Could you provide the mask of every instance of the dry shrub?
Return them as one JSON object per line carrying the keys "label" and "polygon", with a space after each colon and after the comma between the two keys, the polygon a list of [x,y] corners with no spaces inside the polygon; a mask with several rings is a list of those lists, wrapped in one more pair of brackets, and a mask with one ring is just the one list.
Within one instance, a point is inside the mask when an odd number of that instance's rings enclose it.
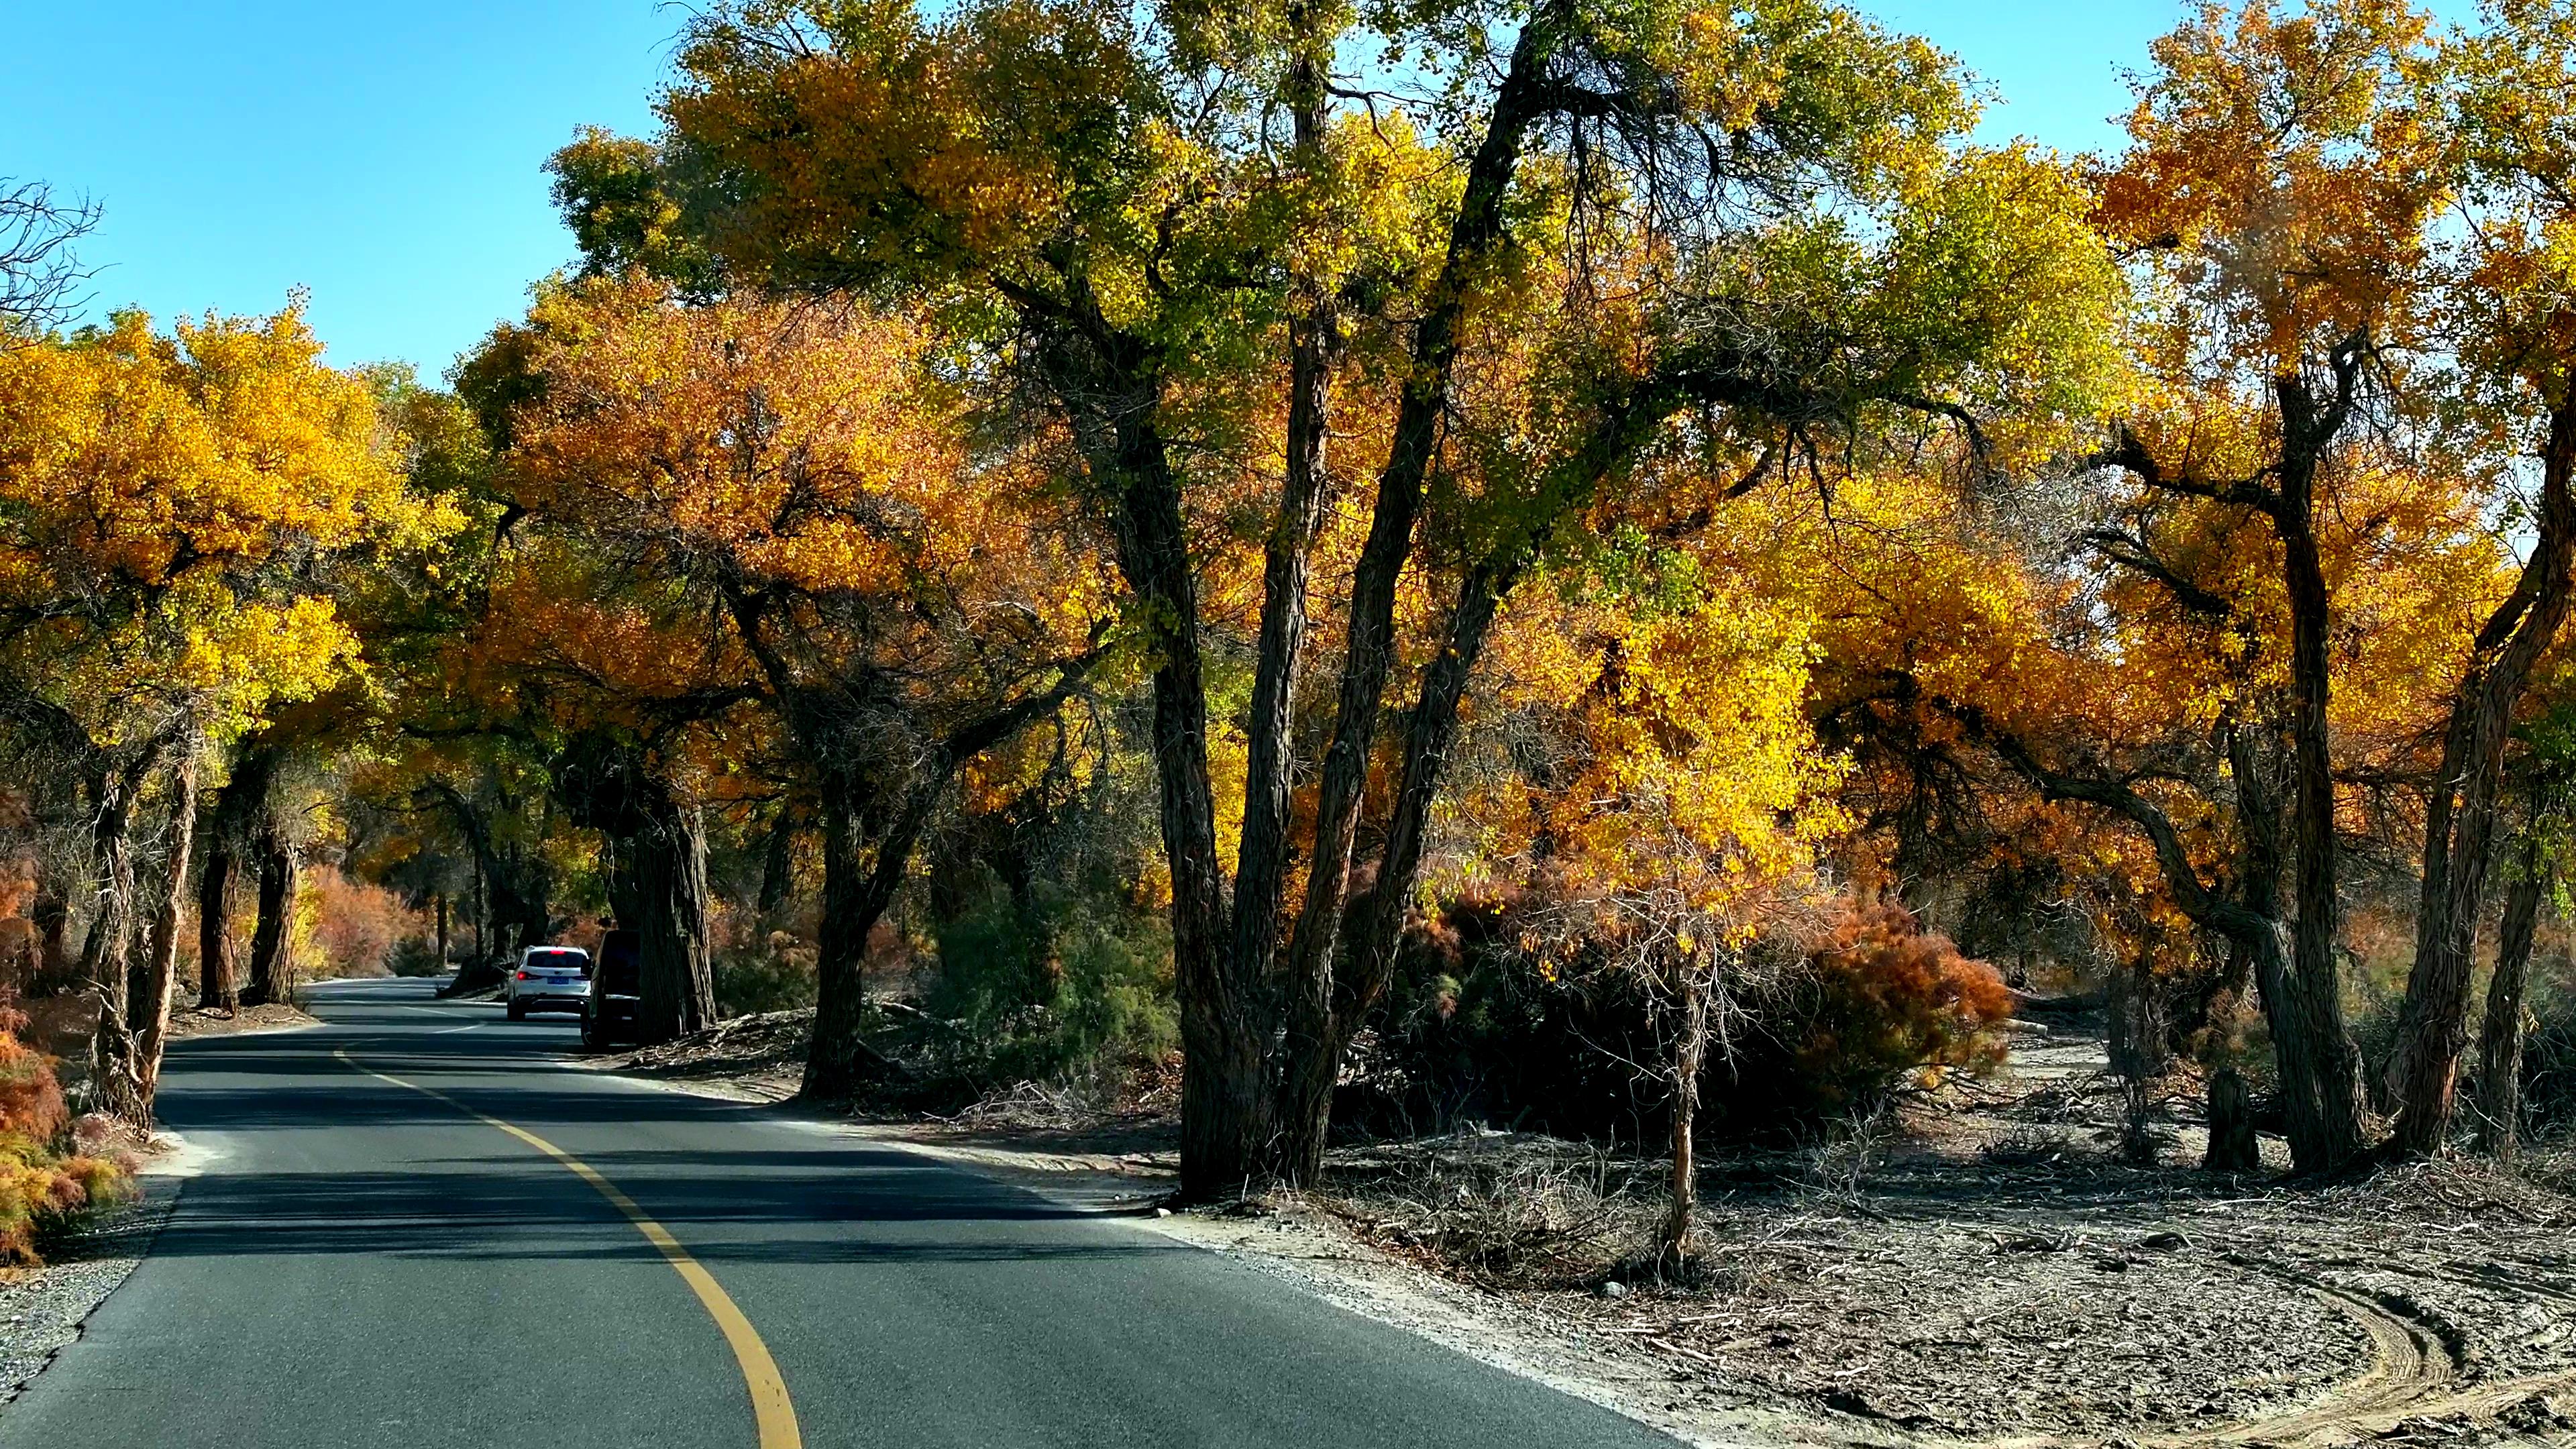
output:
{"label": "dry shrub", "polygon": [[409,908],[399,894],[387,888],[349,877],[328,864],[314,866],[308,873],[309,908],[312,912],[312,943],[322,958],[323,974],[334,976],[382,974],[390,969],[390,956],[406,937],[421,936],[434,927],[421,912]]}
{"label": "dry shrub", "polygon": [[80,1150],[51,1060],[18,1040],[28,1018],[11,1005],[0,1005],[0,1258],[13,1263],[36,1263],[38,1233],[76,1219],[84,1210],[121,1200],[131,1192],[131,1176],[124,1167],[104,1156]]}
{"label": "dry shrub", "polygon": [[1914,1074],[1936,1080],[1949,1071],[1985,1072],[2001,1064],[2006,1047],[1996,1029],[2012,1015],[2013,995],[1990,964],[1963,956],[1946,936],[1921,931],[1910,914],[1895,904],[1855,900],[1810,956],[1812,983],[1794,1063],[1806,1089],[1828,1104],[1863,1103]]}
{"label": "dry shrub", "polygon": [[1332,1208],[1363,1235],[1383,1245],[1420,1255],[1473,1280],[1497,1286],[1564,1288],[1595,1283],[1648,1240],[1661,1209],[1657,1166],[1576,1144],[1525,1134],[1470,1134],[1458,1137],[1382,1144],[1334,1160]]}

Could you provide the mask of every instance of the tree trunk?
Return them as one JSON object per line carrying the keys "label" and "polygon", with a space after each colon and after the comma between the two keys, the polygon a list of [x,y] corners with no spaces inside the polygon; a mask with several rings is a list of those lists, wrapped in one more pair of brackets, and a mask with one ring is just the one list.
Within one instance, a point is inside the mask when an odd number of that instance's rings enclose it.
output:
{"label": "tree trunk", "polygon": [[238,1006],[235,958],[230,932],[234,882],[242,869],[242,857],[269,811],[281,753],[274,747],[256,746],[240,751],[210,813],[207,857],[200,889],[200,1004],[231,1010]]}
{"label": "tree trunk", "polygon": [[200,877],[198,897],[199,976],[198,993],[200,1009],[233,1011],[238,1004],[229,927],[236,865],[233,842],[226,837],[219,826],[209,833],[208,846]]}
{"label": "tree trunk", "polygon": [[1699,1086],[1708,1035],[1708,982],[1700,969],[1686,965],[1680,982],[1682,998],[1679,1027],[1670,1065],[1673,1098],[1670,1145],[1670,1200],[1658,1241],[1659,1272],[1667,1279],[1679,1279],[1686,1273],[1695,1251],[1696,1167],[1694,1135]]}
{"label": "tree trunk", "polygon": [[[1542,15],[1523,28],[1484,135],[1470,163],[1458,214],[1452,221],[1442,270],[1414,336],[1410,364],[1365,540],[1351,581],[1345,654],[1331,736],[1322,764],[1306,894],[1296,920],[1286,968],[1283,1057],[1276,1115],[1279,1137],[1270,1154],[1275,1171],[1290,1182],[1311,1182],[1319,1173],[1344,1033],[1335,1029],[1339,1001],[1375,993],[1336,986],[1335,971],[1352,892],[1352,866],[1378,717],[1396,660],[1395,607],[1426,484],[1439,452],[1468,297],[1490,254],[1508,235],[1506,203],[1529,129],[1544,108],[1541,96],[1562,17]],[[1389,882],[1379,879],[1375,899],[1388,900]]]}
{"label": "tree trunk", "polygon": [[1108,424],[1107,473],[1119,481],[1116,533],[1120,569],[1140,603],[1158,661],[1152,677],[1154,760],[1158,783],[1160,832],[1171,879],[1176,990],[1184,1051],[1180,1194],[1192,1200],[1213,1200],[1242,1192],[1255,1171],[1264,1131],[1266,1023],[1261,1019],[1257,983],[1238,982],[1229,968],[1226,885],[1216,834],[1208,755],[1205,681],[1193,555],[1178,478],[1151,419],[1161,380],[1141,363],[1125,362],[1105,368],[1131,402],[1116,409]]}
{"label": "tree trunk", "polygon": [[644,915],[639,924],[639,997],[637,1013],[639,1044],[666,1042],[713,1025],[715,1013],[707,924],[706,856],[702,822],[697,810],[664,798],[652,802],[647,823],[632,841],[638,894]]}
{"label": "tree trunk", "polygon": [[188,888],[189,857],[196,832],[198,808],[198,763],[192,748],[181,760],[173,775],[164,888],[158,901],[147,960],[136,969],[129,991],[129,1016],[137,1038],[132,1056],[134,1102],[139,1110],[134,1120],[148,1125],[162,1062],[174,990],[179,940]]}
{"label": "tree trunk", "polygon": [[936,780],[919,784],[880,841],[873,866],[863,869],[849,783],[828,781],[823,788],[824,896],[817,951],[817,1006],[814,1033],[799,1096],[816,1102],[839,1103],[852,1099],[881,1072],[885,1060],[864,1041],[870,1015],[863,970],[867,938],[899,889],[918,839],[946,777],[942,772]]}
{"label": "tree trunk", "polygon": [[[1404,765],[1374,883],[1350,943],[1346,975],[1338,984],[1325,975],[1324,1016],[1309,1038],[1316,1046],[1288,1053],[1281,1064],[1276,1157],[1278,1174],[1290,1183],[1307,1184],[1319,1178],[1329,1135],[1331,1099],[1345,1051],[1380,996],[1399,949],[1433,803],[1458,726],[1460,705],[1505,590],[1517,579],[1517,568],[1487,564],[1469,570],[1453,607],[1445,646],[1427,673],[1407,725]],[[1298,1021],[1316,1010],[1312,980],[1293,976],[1289,1041],[1300,1041]]]}
{"label": "tree trunk", "polygon": [[[2285,574],[2292,615],[2292,804],[2296,917],[2292,954],[2293,992],[2283,1015],[2295,1022],[2299,1053],[2306,1058],[2314,1085],[2313,1116],[2293,1123],[2293,1152],[2303,1170],[2334,1170],[2364,1148],[2359,1062],[2345,1022],[2335,948],[2339,921],[2338,858],[2328,716],[2331,681],[2330,600],[2316,541],[2313,515],[2314,451],[2296,444],[2285,448],[2281,502],[2274,517],[2284,549]],[[2301,388],[2282,388],[2287,427],[2297,437],[2312,437],[2320,427]]]}
{"label": "tree trunk", "polygon": [[40,862],[29,916],[36,938],[36,961],[27,992],[32,997],[57,995],[76,988],[78,977],[67,943],[70,914],[68,895],[56,870]]}
{"label": "tree trunk", "polygon": [[295,846],[273,818],[262,822],[252,841],[252,854],[258,869],[257,917],[247,967],[247,983],[239,998],[241,1006],[287,1003],[292,997],[295,973],[292,934],[300,881],[300,863]]}
{"label": "tree trunk", "polygon": [[2388,1151],[2417,1158],[2437,1152],[2447,1139],[2455,1108],[2459,1060],[2467,1044],[2467,1017],[2477,926],[2495,827],[2505,750],[2514,711],[2531,669],[2556,637],[2569,607],[2571,557],[2576,557],[2576,489],[2571,489],[2570,469],[2576,467],[2576,402],[2555,409],[2544,466],[2541,529],[2515,592],[2487,620],[2451,709],[2439,771],[2428,805],[2416,954],[2386,1081],[2401,1110]]}
{"label": "tree trunk", "polygon": [[85,986],[99,998],[100,1011],[92,1043],[92,1078],[105,1111],[131,1117],[139,1108],[131,1098],[133,1034],[128,1010],[129,964],[136,883],[130,837],[133,809],[151,759],[148,753],[123,769],[94,772],[89,789],[94,805],[91,844],[96,883],[89,930],[84,941],[81,972]]}
{"label": "tree trunk", "polygon": [[2535,834],[2524,841],[2518,870],[2509,884],[2499,934],[2497,961],[2487,992],[2479,1044],[2480,1058],[2476,1083],[2479,1151],[2509,1165],[2518,1156],[2524,1019],[2529,965],[2539,912],[2548,888],[2548,874]]}
{"label": "tree trunk", "polygon": [[2211,1080],[2208,1102],[2209,1140],[2203,1165],[2207,1171],[2246,1174],[2260,1170],[2259,1147],[2248,1090],[2242,1076],[2233,1066],[2222,1068]]}
{"label": "tree trunk", "polygon": [[437,965],[440,973],[444,975],[451,963],[450,938],[450,899],[442,892],[434,895]]}
{"label": "tree trunk", "polygon": [[2157,1148],[2151,1131],[2152,1083],[2164,1072],[2163,1027],[2157,1007],[2150,952],[2141,951],[2135,959],[2116,970],[2111,977],[2109,1066],[2123,1087],[2124,1109],[2121,1158],[2130,1166],[2153,1167],[2157,1162]]}
{"label": "tree trunk", "polygon": [[130,840],[131,818],[140,782],[140,771],[102,771],[93,776],[90,792],[94,807],[90,844],[94,877],[88,927],[81,955],[80,978],[89,989],[98,992],[110,1012],[121,1019],[124,1010],[135,882]]}
{"label": "tree trunk", "polygon": [[772,926],[778,923],[792,895],[795,833],[793,814],[782,804],[770,826],[765,844],[756,908],[761,921]]}

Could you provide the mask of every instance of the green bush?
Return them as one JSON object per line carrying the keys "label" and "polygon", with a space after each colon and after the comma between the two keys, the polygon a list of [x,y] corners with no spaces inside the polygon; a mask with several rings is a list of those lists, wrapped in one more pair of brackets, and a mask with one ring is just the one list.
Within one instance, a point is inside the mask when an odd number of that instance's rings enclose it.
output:
{"label": "green bush", "polygon": [[399,940],[384,960],[388,968],[396,977],[425,977],[445,974],[445,966],[439,959],[435,942],[422,935],[408,935]]}
{"label": "green bush", "polygon": [[1122,1075],[1139,1061],[1157,1058],[1177,1047],[1178,1033],[1168,939],[1152,920],[1097,920],[1079,913],[1061,921],[1030,921],[1007,902],[996,902],[938,927],[936,964],[924,984],[924,1008],[965,1028],[972,1073],[996,1085],[1025,1080],[1097,1079]]}
{"label": "green bush", "polygon": [[729,1018],[748,1014],[811,1007],[817,999],[817,959],[814,949],[787,932],[771,932],[759,943],[718,953],[713,964],[714,989],[719,1017]]}

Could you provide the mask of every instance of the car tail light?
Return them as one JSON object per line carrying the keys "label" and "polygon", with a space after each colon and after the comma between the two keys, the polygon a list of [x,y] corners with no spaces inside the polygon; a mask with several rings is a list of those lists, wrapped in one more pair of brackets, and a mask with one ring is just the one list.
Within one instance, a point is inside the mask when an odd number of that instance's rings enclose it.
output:
{"label": "car tail light", "polygon": [[527,970],[521,970],[516,973],[516,979],[523,981],[534,979]]}

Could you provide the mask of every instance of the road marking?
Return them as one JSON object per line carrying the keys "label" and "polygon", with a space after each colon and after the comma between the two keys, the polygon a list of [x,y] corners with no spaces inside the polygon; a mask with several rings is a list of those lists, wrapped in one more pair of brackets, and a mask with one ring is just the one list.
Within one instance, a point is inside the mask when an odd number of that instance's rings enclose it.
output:
{"label": "road marking", "polygon": [[622,1212],[641,1235],[656,1247],[697,1297],[730,1345],[750,1394],[758,1433],[758,1449],[801,1449],[801,1435],[790,1396],[772,1356],[752,1324],[709,1271],[699,1264],[663,1226],[598,1171],[549,1141],[510,1122],[485,1114],[438,1090],[371,1069],[338,1048],[333,1054],[349,1067],[373,1078],[426,1095],[513,1137],[553,1159],[582,1179]]}
{"label": "road marking", "polygon": [[484,1023],[475,1023],[464,1026],[449,1028],[444,1028],[428,1033],[434,1035],[454,1034],[477,1029]]}

